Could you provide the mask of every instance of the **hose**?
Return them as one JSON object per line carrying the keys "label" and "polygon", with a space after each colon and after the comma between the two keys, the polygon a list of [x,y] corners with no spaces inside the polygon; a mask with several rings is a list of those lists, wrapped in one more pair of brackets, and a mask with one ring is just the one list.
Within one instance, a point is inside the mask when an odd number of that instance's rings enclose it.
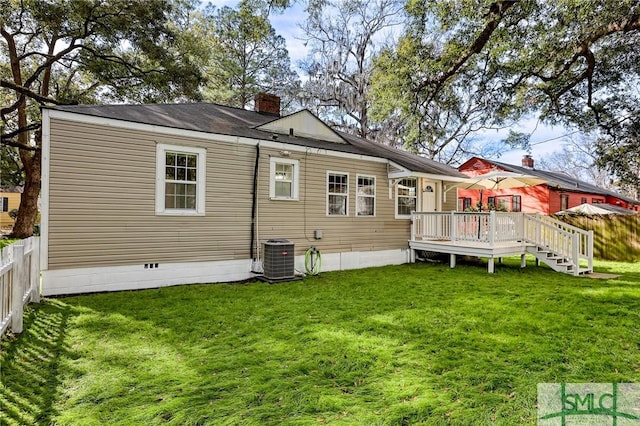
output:
{"label": "hose", "polygon": [[320,250],[313,246],[305,250],[305,270],[308,275],[312,275],[314,276],[319,274],[321,269],[321,254]]}

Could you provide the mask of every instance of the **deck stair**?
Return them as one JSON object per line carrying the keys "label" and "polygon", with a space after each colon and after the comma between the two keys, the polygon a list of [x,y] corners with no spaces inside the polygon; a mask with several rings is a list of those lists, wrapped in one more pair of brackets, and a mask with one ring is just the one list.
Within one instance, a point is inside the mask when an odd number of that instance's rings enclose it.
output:
{"label": "deck stair", "polygon": [[555,271],[574,275],[578,275],[593,272],[593,232],[580,229],[546,216],[538,215],[525,215],[525,240],[533,245],[527,246],[527,252],[533,255],[536,259],[536,264],[540,261],[546,264]]}
{"label": "deck stair", "polygon": [[[557,254],[550,250],[540,247],[534,247],[526,250],[535,257],[537,261],[541,261],[549,266],[555,271],[574,275],[575,265],[567,258]],[[585,269],[582,273],[587,272]]]}

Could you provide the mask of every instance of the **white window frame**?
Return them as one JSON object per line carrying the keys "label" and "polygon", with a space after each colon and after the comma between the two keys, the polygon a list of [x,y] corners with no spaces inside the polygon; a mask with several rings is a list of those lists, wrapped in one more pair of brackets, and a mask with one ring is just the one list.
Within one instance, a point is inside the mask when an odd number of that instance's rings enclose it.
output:
{"label": "white window frame", "polygon": [[398,214],[398,201],[400,197],[405,198],[415,198],[408,196],[399,196],[398,186],[401,181],[407,179],[411,179],[415,181],[415,188],[416,196],[415,194],[416,204],[416,208],[417,210],[420,200],[418,194],[419,194],[418,187],[418,179],[411,177],[402,178],[397,180],[395,184],[395,211],[394,211],[396,219],[411,219],[411,215],[402,215]]}
{"label": "white window frame", "polygon": [[[377,179],[375,175],[371,175],[357,174],[356,177],[356,216],[359,217],[368,217],[366,218],[376,217],[377,202],[376,198],[377,190],[376,186],[377,184]],[[358,214],[358,202],[359,198],[373,198],[373,214],[369,215]],[[360,195],[358,191],[359,189],[359,178],[373,179],[373,195]]]}
{"label": "white window frame", "polygon": [[[183,216],[205,216],[206,172],[206,149],[200,148],[158,143],[156,147],[156,215]],[[173,152],[197,155],[196,190],[196,209],[174,209],[165,207],[165,181],[166,155],[167,152]]]}
{"label": "white window frame", "polygon": [[[325,211],[327,217],[349,217],[349,190],[350,192],[349,184],[350,180],[349,173],[340,171],[326,171],[326,178],[326,213]],[[347,180],[347,193],[329,193],[329,175],[339,175],[346,176]],[[329,214],[329,195],[345,196],[346,198],[345,215]]]}
{"label": "white window frame", "polygon": [[[299,161],[291,159],[275,157],[270,157],[270,180],[269,195],[271,200],[294,201],[299,201]],[[276,191],[275,186],[276,180],[275,178],[276,164],[286,164],[293,165],[293,171],[292,194],[288,197],[276,196]]]}

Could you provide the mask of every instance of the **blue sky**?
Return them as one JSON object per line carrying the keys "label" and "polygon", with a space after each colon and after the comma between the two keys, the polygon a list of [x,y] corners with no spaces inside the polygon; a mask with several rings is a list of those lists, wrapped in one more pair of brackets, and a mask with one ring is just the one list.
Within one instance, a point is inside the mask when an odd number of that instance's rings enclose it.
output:
{"label": "blue sky", "polygon": [[[273,14],[270,20],[277,33],[285,38],[292,64],[297,71],[299,71],[297,64],[306,56],[307,50],[302,39],[303,33],[300,27],[306,18],[303,5],[298,2],[281,14]],[[514,131],[532,132],[531,140],[532,146],[532,155],[535,159],[539,159],[555,151],[562,149],[563,140],[558,138],[568,133],[567,129],[560,127],[554,127],[538,124],[535,118],[520,120],[518,127],[513,127]],[[528,154],[523,150],[512,150],[502,154],[498,161],[519,165],[523,155]],[[487,131],[483,133],[489,139],[503,139],[509,134],[507,129],[499,131]],[[238,0],[221,0],[212,2],[217,6],[224,6],[237,7]]]}

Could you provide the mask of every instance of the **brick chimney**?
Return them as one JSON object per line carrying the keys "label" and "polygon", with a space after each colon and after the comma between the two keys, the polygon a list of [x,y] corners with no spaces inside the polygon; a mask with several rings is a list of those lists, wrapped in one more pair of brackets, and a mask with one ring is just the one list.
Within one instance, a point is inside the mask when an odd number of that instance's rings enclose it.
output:
{"label": "brick chimney", "polygon": [[531,155],[524,155],[522,159],[522,167],[533,169],[534,167],[534,160]]}
{"label": "brick chimney", "polygon": [[254,108],[256,112],[273,115],[280,116],[280,97],[275,95],[262,92],[260,92],[255,95],[254,100]]}

